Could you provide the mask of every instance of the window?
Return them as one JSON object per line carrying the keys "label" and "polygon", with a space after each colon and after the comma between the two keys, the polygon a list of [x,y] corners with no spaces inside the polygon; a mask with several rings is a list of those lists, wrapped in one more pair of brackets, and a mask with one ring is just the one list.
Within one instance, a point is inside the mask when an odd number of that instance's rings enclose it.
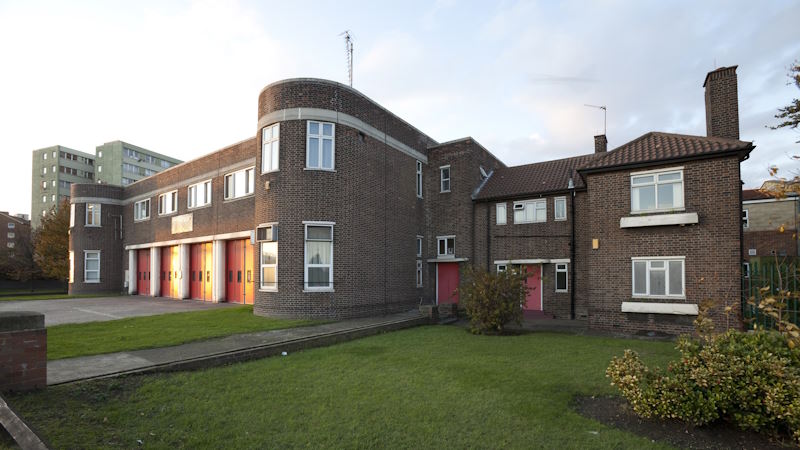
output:
{"label": "window", "polygon": [[498,264],[497,267],[497,272],[505,272],[507,269],[507,265],[505,264]]}
{"label": "window", "polygon": [[49,153],[45,152],[43,154],[43,159],[46,160],[47,160],[48,156],[48,154]]}
{"label": "window", "polygon": [[188,187],[188,208],[195,208],[211,204],[212,196],[211,198],[212,189],[211,191],[212,181],[207,179],[206,181],[192,185]]}
{"label": "window", "polygon": [[134,220],[136,221],[149,219],[150,211],[150,199],[146,199],[136,202],[134,205]]}
{"label": "window", "polygon": [[423,252],[423,238],[425,237],[417,235],[416,240],[416,248],[417,246],[416,252],[416,256],[421,259]]}
{"label": "window", "polygon": [[566,204],[566,197],[556,197],[554,200],[554,220],[559,221],[563,221],[567,219]]}
{"label": "window", "polygon": [[333,287],[333,268],[332,264],[333,254],[333,224],[317,223],[312,223],[305,224],[305,239],[306,243],[305,254],[305,288],[308,290],[331,290]]}
{"label": "window", "polygon": [[57,169],[56,165],[52,165],[51,170],[53,174],[57,173]]}
{"label": "window", "polygon": [[563,263],[557,263],[555,266],[556,275],[555,278],[555,292],[568,292],[568,277],[567,264]]}
{"label": "window", "polygon": [[15,227],[15,223],[12,222],[7,224],[7,228],[12,229],[16,228]]}
{"label": "window", "polygon": [[42,202],[45,203],[46,203],[47,199],[47,197],[48,196],[44,195],[42,197]]}
{"label": "window", "polygon": [[749,211],[746,209],[744,209],[742,213],[742,218],[743,228],[749,228]]}
{"label": "window", "polygon": [[10,239],[16,238],[15,237],[15,233],[13,232],[8,232],[7,234],[7,238]]}
{"label": "window", "polygon": [[97,154],[98,156],[98,158],[102,158],[103,154],[102,150],[99,150]]}
{"label": "window", "polygon": [[56,180],[51,180],[51,186],[54,187],[56,186]]}
{"label": "window", "polygon": [[101,226],[101,205],[96,203],[86,203],[86,209],[85,226]]}
{"label": "window", "polygon": [[45,176],[47,173],[47,167],[43,167],[43,172],[42,172]]}
{"label": "window", "polygon": [[749,278],[750,276],[750,266],[749,262],[744,262],[743,265],[743,277],[745,278]]}
{"label": "window", "polygon": [[268,290],[277,290],[277,270],[278,244],[275,240],[271,242],[260,242],[260,265],[261,273],[260,288]]}
{"label": "window", "polygon": [[166,193],[158,195],[158,215],[164,215],[174,213],[177,211],[177,207],[178,203],[177,198],[177,190]]}
{"label": "window", "polygon": [[444,193],[445,192],[450,192],[451,187],[450,178],[450,165],[440,167],[440,192]]}
{"label": "window", "polygon": [[69,283],[74,283],[74,253],[73,251],[69,251]]}
{"label": "window", "polygon": [[11,248],[13,249],[15,247],[15,243],[13,242],[7,242],[7,248]]}
{"label": "window", "polygon": [[416,194],[418,198],[423,198],[422,177],[422,161],[416,161]]}
{"label": "window", "polygon": [[683,170],[676,170],[653,172],[643,172],[631,174],[631,204],[632,212],[661,211],[683,208],[684,204],[683,191]]}
{"label": "window", "polygon": [[98,173],[102,172],[102,165],[98,165]]}
{"label": "window", "polygon": [[633,274],[633,297],[684,297],[684,257],[670,257],[668,258],[632,258]]}
{"label": "window", "polygon": [[546,200],[526,200],[528,201],[514,202],[514,224],[525,223],[546,222]]}
{"label": "window", "polygon": [[335,146],[334,138],[335,132],[334,124],[322,122],[308,121],[307,132],[307,156],[306,167],[310,169],[321,169],[334,170]]}
{"label": "window", "polygon": [[507,208],[506,203],[496,203],[496,225],[505,225],[507,222]]}
{"label": "window", "polygon": [[42,189],[46,189],[47,187],[47,181],[43,181],[42,184]]}
{"label": "window", "polygon": [[441,237],[437,237],[437,256],[441,258],[452,258],[455,256],[454,247],[454,242],[455,236],[443,236]]}
{"label": "window", "polygon": [[262,131],[262,173],[277,171],[279,168],[279,122],[270,126],[265,127]]}
{"label": "window", "polygon": [[246,196],[252,194],[254,191],[254,167],[244,169],[225,175],[224,193],[224,197],[226,200]]}
{"label": "window", "polygon": [[88,283],[96,283],[100,282],[100,251],[90,250],[92,251],[84,251],[85,258],[84,265],[84,281]]}
{"label": "window", "polygon": [[55,160],[56,156],[56,151],[54,151],[56,150],[52,151],[52,156]]}
{"label": "window", "polygon": [[421,260],[417,260],[416,263],[416,286],[419,287],[423,287],[423,264]]}
{"label": "window", "polygon": [[70,204],[70,228],[71,228],[75,226],[75,204]]}
{"label": "window", "polygon": [[51,197],[51,201],[54,202],[56,201],[56,194],[52,194]]}

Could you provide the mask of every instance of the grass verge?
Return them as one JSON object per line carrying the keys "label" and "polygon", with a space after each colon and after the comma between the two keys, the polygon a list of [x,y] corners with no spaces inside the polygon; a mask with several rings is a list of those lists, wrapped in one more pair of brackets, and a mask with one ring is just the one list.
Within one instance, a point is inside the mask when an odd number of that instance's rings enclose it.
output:
{"label": "grass verge", "polygon": [[161,315],[129,318],[110,321],[60,325],[47,328],[48,336],[48,360],[168,346],[194,341],[243,333],[281,329],[323,323],[318,321],[304,320],[292,320],[268,318],[254,315],[252,306],[243,306],[208,310],[165,314]]}
{"label": "grass verge", "polygon": [[504,337],[475,336],[458,327],[428,326],[370,337],[338,345],[229,366],[191,372],[130,377],[59,386],[38,393],[12,395],[8,401],[57,448],[133,447],[179,448],[659,448],[667,446],[601,424],[577,414],[571,407],[575,395],[610,394],[614,392],[603,373],[611,358],[629,347],[637,350],[648,363],[664,364],[676,355],[672,343],[541,333]]}

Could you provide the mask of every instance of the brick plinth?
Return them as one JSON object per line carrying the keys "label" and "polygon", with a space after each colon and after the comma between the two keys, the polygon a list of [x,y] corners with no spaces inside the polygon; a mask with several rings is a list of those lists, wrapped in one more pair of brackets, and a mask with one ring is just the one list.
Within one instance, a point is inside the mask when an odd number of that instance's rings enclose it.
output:
{"label": "brick plinth", "polygon": [[10,312],[0,314],[0,391],[22,391],[43,388],[47,386],[47,334],[44,325],[44,314],[32,312]]}

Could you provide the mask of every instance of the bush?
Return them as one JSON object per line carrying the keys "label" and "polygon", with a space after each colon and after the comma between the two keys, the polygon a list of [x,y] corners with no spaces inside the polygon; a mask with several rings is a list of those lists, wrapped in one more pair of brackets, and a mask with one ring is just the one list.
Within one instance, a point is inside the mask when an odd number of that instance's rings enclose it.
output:
{"label": "bush", "polygon": [[700,339],[684,336],[679,339],[677,347],[681,355],[680,360],[671,362],[663,374],[659,369],[649,370],[634,351],[626,350],[622,358],[615,357],[605,372],[640,416],[682,420],[699,426],[720,419],[727,420],[746,430],[773,432],[789,432],[800,445],[800,351],[789,346],[786,338],[776,331],[759,331],[746,333],[732,330],[725,333]]}
{"label": "bush", "polygon": [[510,269],[506,271],[494,273],[468,266],[465,270],[461,285],[458,289],[460,299],[470,320],[470,331],[476,334],[502,334],[507,324],[512,323],[521,324],[523,313],[522,308],[528,289],[525,283],[527,275],[518,271]]}

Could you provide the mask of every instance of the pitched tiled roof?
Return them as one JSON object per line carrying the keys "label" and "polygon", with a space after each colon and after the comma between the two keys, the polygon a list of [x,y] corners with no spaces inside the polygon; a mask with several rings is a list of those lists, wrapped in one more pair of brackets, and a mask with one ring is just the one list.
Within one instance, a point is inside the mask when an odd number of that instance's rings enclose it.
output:
{"label": "pitched tiled roof", "polygon": [[750,151],[753,147],[752,143],[733,139],[713,137],[696,136],[657,132],[650,132],[607,153],[602,157],[596,159],[579,170],[584,171],[592,171],[620,166],[626,166],[675,159],[682,159],[738,151]]}
{"label": "pitched tiled roof", "polygon": [[742,190],[742,201],[754,200],[758,200],[769,199],[773,198],[773,196],[767,193],[765,193],[757,189],[749,189],[745,190]]}
{"label": "pitched tiled roof", "polygon": [[583,166],[602,155],[596,154],[589,154],[580,156],[519,166],[497,168],[492,175],[476,196],[476,200],[550,192],[568,189],[569,179],[572,178],[576,188],[584,187],[583,182],[577,173],[576,169]]}

